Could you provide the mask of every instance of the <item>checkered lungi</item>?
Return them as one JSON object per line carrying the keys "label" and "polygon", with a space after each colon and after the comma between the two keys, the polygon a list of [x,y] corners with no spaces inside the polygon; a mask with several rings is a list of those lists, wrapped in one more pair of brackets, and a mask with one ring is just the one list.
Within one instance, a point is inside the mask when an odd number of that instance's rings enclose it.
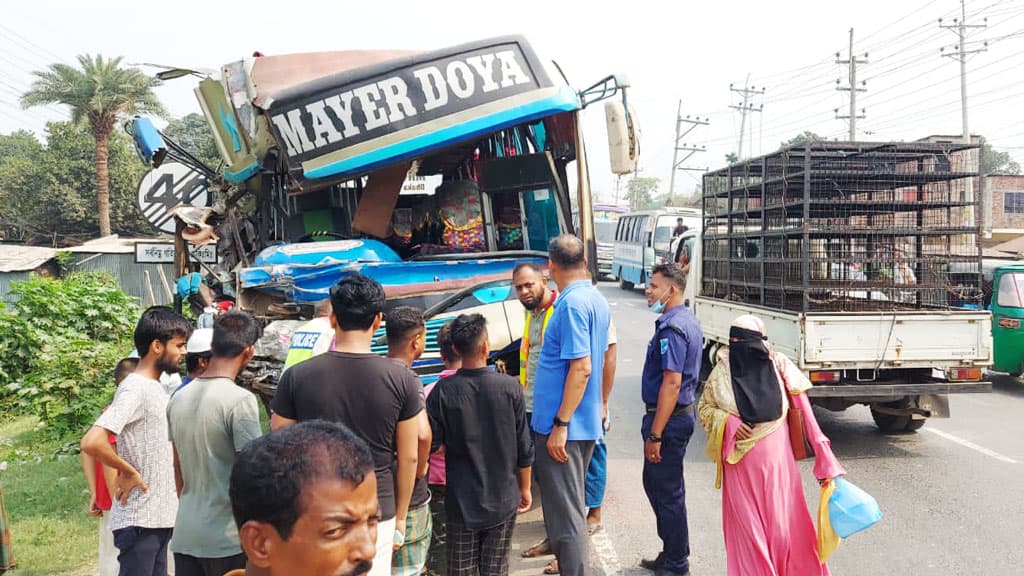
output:
{"label": "checkered lungi", "polygon": [[508,576],[509,555],[516,518],[514,513],[508,520],[496,526],[480,530],[471,530],[459,521],[449,518],[447,528],[447,562],[450,576]]}
{"label": "checkered lungi", "polygon": [[391,566],[392,576],[419,576],[422,572],[427,561],[428,551],[430,547],[432,528],[432,519],[429,501],[417,507],[409,509],[406,522],[405,540],[403,545],[393,554]]}

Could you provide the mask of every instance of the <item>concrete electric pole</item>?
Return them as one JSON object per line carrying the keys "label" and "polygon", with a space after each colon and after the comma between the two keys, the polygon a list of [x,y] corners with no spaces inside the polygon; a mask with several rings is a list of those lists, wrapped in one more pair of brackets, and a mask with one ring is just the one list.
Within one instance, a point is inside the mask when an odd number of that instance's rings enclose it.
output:
{"label": "concrete electric pole", "polygon": [[864,54],[864,59],[858,59],[853,53],[854,35],[854,30],[852,27],[849,32],[849,56],[848,60],[842,60],[840,53],[836,52],[836,64],[848,65],[848,76],[849,86],[845,87],[840,85],[841,81],[837,79],[837,91],[850,91],[849,115],[838,115],[838,109],[835,109],[837,119],[849,119],[849,141],[856,141],[856,120],[865,118],[864,109],[858,116],[856,107],[857,93],[866,91],[865,82],[861,81],[861,86],[857,86],[857,64],[867,64],[867,53]]}
{"label": "concrete electric pole", "polygon": [[[965,1],[961,0],[961,18],[953,20],[953,25],[944,25],[940,17],[939,22],[940,27],[954,32],[959,37],[955,52],[949,53],[944,48],[940,49],[941,55],[958,60],[960,65],[962,119],[962,143],[971,144],[971,136],[969,128],[968,115],[967,70],[966,63],[968,56],[987,50],[987,42],[979,49],[968,50],[966,45],[968,32],[973,29],[987,27],[986,23],[972,25],[967,23]],[[965,201],[974,201],[974,183],[972,179],[967,179],[965,190]],[[980,150],[975,157],[977,163],[980,158]],[[979,164],[978,169],[980,174],[981,168]]]}
{"label": "concrete electric pole", "polygon": [[737,160],[742,159],[744,155],[742,151],[746,127],[746,118],[748,113],[759,112],[763,111],[763,103],[759,106],[754,106],[750,101],[751,96],[758,95],[763,95],[765,91],[764,87],[759,90],[749,85],[749,81],[750,75],[748,74],[745,82],[743,88],[736,88],[730,83],[730,91],[740,94],[742,98],[741,105],[732,105],[729,107],[741,111],[741,118],[739,138],[737,149]]}
{"label": "concrete electric pole", "polygon": [[[709,124],[708,118],[702,118],[698,117],[692,118],[688,115],[684,118],[681,113],[681,99],[677,108],[676,126],[672,167],[672,172],[670,178],[670,186],[666,204],[671,206],[674,198],[674,189],[677,170],[691,170],[706,171],[707,167],[701,168],[683,167],[684,163],[697,153],[706,151],[706,146],[699,147],[685,143],[680,144],[680,140],[690,133],[699,126],[705,126]],[[685,156],[679,159],[679,152],[686,152]],[[684,123],[688,126],[683,128]]]}
{"label": "concrete electric pole", "polygon": [[944,25],[942,19],[938,19],[940,27],[954,32],[958,37],[958,42],[955,53],[947,53],[945,48],[939,49],[943,56],[957,59],[960,64],[961,96],[962,112],[962,137],[964,143],[971,143],[968,119],[967,70],[966,64],[967,56],[986,51],[987,43],[980,49],[968,50],[966,46],[968,30],[979,28],[985,28],[987,23],[971,25],[967,23],[966,15],[965,2],[961,0],[961,18],[954,20],[952,25]]}

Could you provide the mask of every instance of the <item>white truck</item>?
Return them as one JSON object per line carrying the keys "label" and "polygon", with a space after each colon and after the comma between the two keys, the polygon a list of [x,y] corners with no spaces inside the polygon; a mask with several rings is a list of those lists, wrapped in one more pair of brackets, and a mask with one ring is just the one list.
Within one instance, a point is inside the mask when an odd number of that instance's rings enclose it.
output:
{"label": "white truck", "polygon": [[[809,394],[813,403],[837,412],[856,404],[867,404],[878,427],[887,433],[920,429],[928,417],[949,417],[948,393],[990,392],[992,384],[980,381],[992,361],[991,314],[981,308],[979,224],[970,192],[978,150],[967,145],[910,144],[806,143],[705,175],[703,231],[687,233],[675,243],[675,259],[690,265],[687,298],[702,326],[706,338],[704,376],[709,373],[721,346],[727,346],[731,322],[742,314],[755,314],[765,322],[771,347],[793,359],[814,384]],[[959,272],[976,263],[978,276]]]}

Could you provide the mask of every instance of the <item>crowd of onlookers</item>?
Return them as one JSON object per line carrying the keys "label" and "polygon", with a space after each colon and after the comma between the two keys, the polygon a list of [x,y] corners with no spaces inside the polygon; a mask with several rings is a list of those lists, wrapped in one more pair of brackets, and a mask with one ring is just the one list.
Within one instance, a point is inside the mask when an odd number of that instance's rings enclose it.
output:
{"label": "crowd of onlookers", "polygon": [[[193,330],[189,321],[165,306],[145,310],[133,334],[138,356],[118,363],[116,395],[81,441],[83,466],[100,526],[100,574],[201,576],[284,575],[507,576],[516,517],[542,499],[546,538],[523,551],[523,556],[554,555],[544,574],[589,575],[589,536],[600,530],[607,466],[608,404],[615,378],[617,336],[608,304],[589,276],[582,241],[566,234],[550,242],[547,272],[528,262],[515,268],[511,282],[525,310],[518,379],[495,369],[485,317],[469,312],[441,326],[435,338],[445,368],[436,382],[424,387],[414,367],[426,350],[428,333],[422,310],[404,306],[386,310],[384,288],[370,277],[352,273],[336,284],[312,321],[297,330],[271,406],[269,434],[263,434],[257,398],[235,382],[252,358],[260,330],[257,320],[245,312],[222,312],[209,329]],[[811,526],[792,454],[784,457],[787,398],[807,388],[798,370],[764,344],[764,324],[745,316],[734,327],[734,357],[724,352],[703,396],[698,394],[703,336],[693,314],[682,304],[687,274],[674,264],[656,265],[647,284],[648,307],[657,314],[654,335],[647,348],[642,378],[643,486],[656,516],[662,552],[640,564],[660,576],[688,575],[690,555],[682,461],[699,416],[724,479],[725,531],[731,574],[828,574],[814,543],[805,542]],[[842,474],[816,424],[807,426],[819,457],[819,479]],[[168,394],[160,376],[177,372],[184,359],[188,376]],[[372,352],[373,335],[383,324],[388,339],[387,357]],[[764,492],[764,477],[775,478],[771,493]]]}

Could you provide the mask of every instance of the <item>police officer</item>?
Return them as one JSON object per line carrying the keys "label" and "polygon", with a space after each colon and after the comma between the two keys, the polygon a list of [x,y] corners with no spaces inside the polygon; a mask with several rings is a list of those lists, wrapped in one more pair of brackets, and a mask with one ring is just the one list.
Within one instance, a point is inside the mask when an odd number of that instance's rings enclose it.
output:
{"label": "police officer", "polygon": [[687,446],[694,429],[694,404],[699,375],[703,337],[698,321],[682,301],[687,279],[684,273],[674,262],[654,266],[646,290],[648,307],[659,316],[655,323],[655,333],[648,347],[642,377],[642,397],[647,409],[641,426],[644,443],[643,485],[656,517],[658,534],[663,543],[662,550],[654,560],[641,560],[641,566],[661,576],[687,575],[689,571],[689,542],[683,473],[683,462]]}

